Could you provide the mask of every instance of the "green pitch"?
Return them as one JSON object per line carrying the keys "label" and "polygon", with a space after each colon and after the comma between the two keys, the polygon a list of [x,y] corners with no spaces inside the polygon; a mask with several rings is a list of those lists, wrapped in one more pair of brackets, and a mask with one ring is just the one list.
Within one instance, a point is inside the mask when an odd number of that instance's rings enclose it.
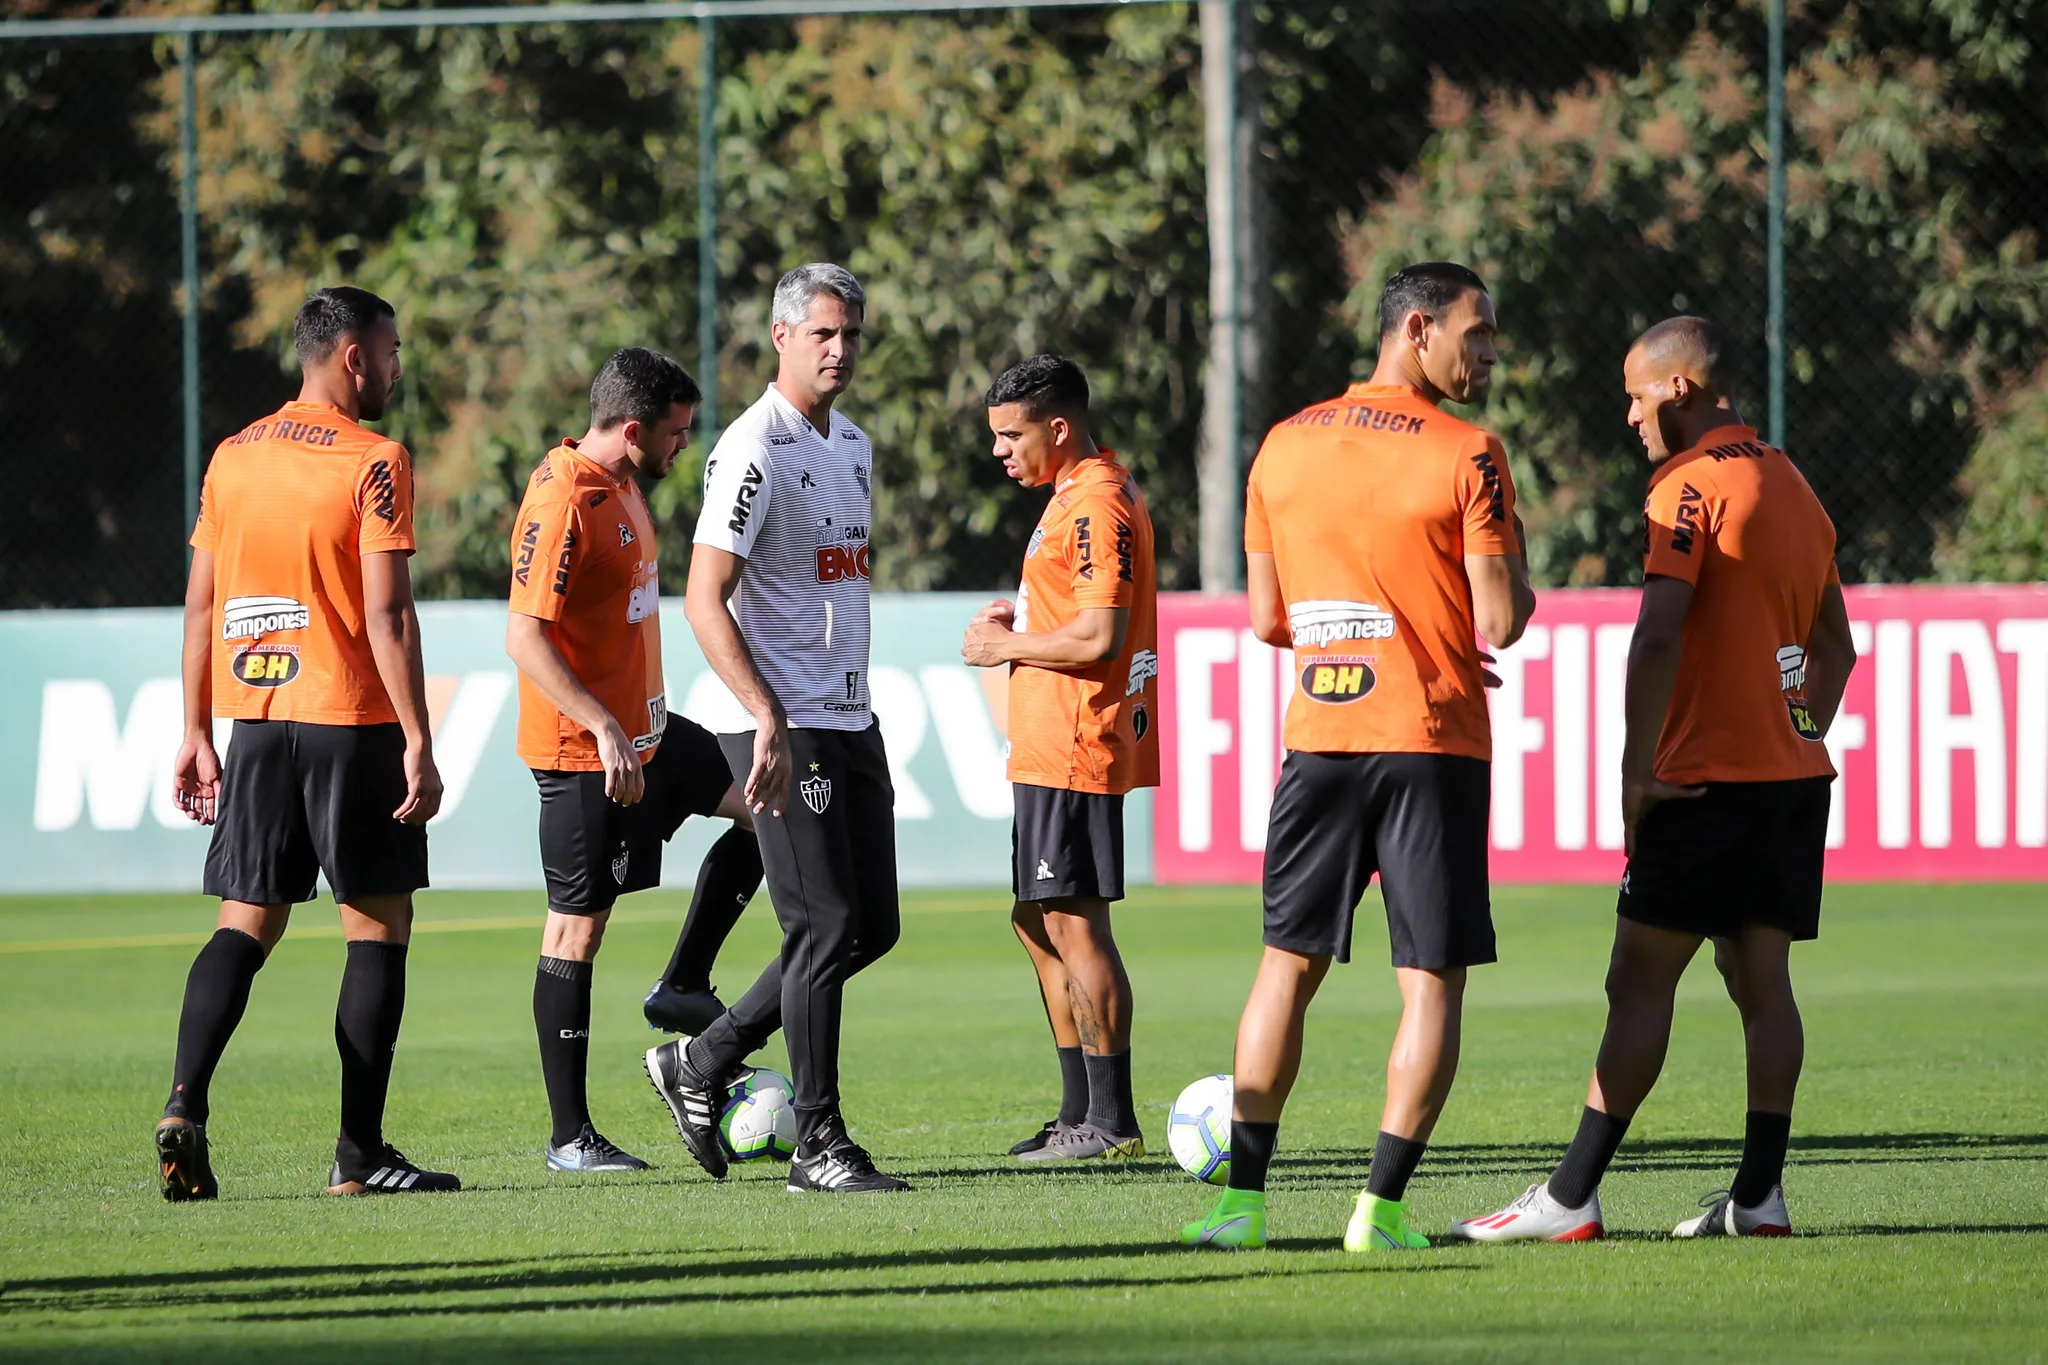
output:
{"label": "green pitch", "polygon": [[[1171,1239],[1213,1197],[1164,1157],[1166,1105],[1186,1080],[1228,1067],[1235,1019],[1257,953],[1256,901],[1247,891],[1144,891],[1120,914],[1119,933],[1138,990],[1137,1091],[1157,1156],[1130,1168],[1029,1170],[999,1155],[1054,1107],[1055,1072],[1031,978],[995,892],[913,895],[900,950],[849,988],[845,1088],[855,1134],[918,1190],[888,1198],[793,1197],[772,1162],[744,1165],[717,1187],[689,1162],[639,1069],[638,997],[665,958],[681,896],[639,896],[621,910],[599,965],[591,1096],[601,1130],[659,1167],[641,1178],[551,1176],[540,1160],[546,1122],[530,1016],[537,896],[445,894],[424,899],[388,1132],[414,1158],[457,1171],[472,1188],[458,1196],[336,1200],[322,1192],[335,1122],[332,1008],[341,957],[330,905],[310,906],[263,974],[215,1089],[212,1131],[223,1200],[169,1207],[156,1194],[149,1133],[165,1088],[184,970],[213,913],[197,897],[0,901],[0,1145],[0,1357],[79,1360],[491,1358],[558,1362],[615,1355],[666,1361],[890,1359],[1031,1361],[1669,1359],[2044,1359],[2048,1329],[2048,889],[1916,887],[1831,890],[1824,939],[1797,955],[1810,1049],[1787,1181],[1798,1241],[1678,1245],[1663,1234],[1732,1173],[1743,1108],[1736,1020],[1705,960],[1688,976],[1669,1066],[1603,1191],[1612,1240],[1590,1246],[1469,1248],[1354,1259],[1336,1249],[1373,1135],[1396,1001],[1374,904],[1364,910],[1359,963],[1335,973],[1312,1017],[1311,1050],[1276,1162],[1268,1252],[1184,1253]],[[1474,973],[1460,1085],[1409,1199],[1420,1230],[1499,1205],[1542,1174],[1574,1126],[1599,1026],[1612,894],[1601,889],[1505,890],[1496,897],[1503,965]],[[760,904],[737,933],[719,982],[735,991],[775,942]]]}

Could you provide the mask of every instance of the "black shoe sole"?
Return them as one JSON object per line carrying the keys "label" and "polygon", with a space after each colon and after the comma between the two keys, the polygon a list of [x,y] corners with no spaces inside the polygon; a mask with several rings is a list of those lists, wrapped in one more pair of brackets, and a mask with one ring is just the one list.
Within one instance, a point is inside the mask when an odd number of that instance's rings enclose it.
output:
{"label": "black shoe sole", "polygon": [[218,1189],[202,1147],[203,1139],[198,1128],[190,1123],[163,1123],[156,1129],[155,1140],[160,1162],[159,1172],[162,1196],[167,1202],[190,1202],[212,1200],[218,1198]]}
{"label": "black shoe sole", "polygon": [[643,1003],[643,1016],[651,1030],[691,1036],[699,1035],[725,1013],[725,1008],[721,1003],[717,1008],[687,1013]]}
{"label": "black shoe sole", "polygon": [[694,1160],[714,1179],[724,1179],[730,1167],[719,1143],[719,1136],[715,1128],[705,1135],[696,1134],[679,1105],[670,1098],[669,1089],[657,1073],[650,1055],[659,1048],[643,1053],[643,1069],[657,1094],[670,1113],[681,1140]]}

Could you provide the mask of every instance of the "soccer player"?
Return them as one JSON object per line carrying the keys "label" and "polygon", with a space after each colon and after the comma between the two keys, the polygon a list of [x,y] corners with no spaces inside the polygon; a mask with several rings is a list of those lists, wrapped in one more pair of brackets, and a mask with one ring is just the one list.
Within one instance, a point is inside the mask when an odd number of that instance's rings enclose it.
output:
{"label": "soccer player", "polygon": [[1797,468],[1746,425],[1732,398],[1732,347],[1724,330],[1704,318],[1681,316],[1654,325],[1633,344],[1623,363],[1629,414],[1653,466],[1645,508],[1645,583],[1628,658],[1622,789],[1628,863],[1620,884],[1616,933],[1606,984],[1610,1012],[1577,1133],[1553,1174],[1501,1211],[1454,1224],[1450,1236],[1477,1241],[1594,1239],[1605,1231],[1597,1186],[1664,1063],[1678,979],[1707,938],[1744,1028],[1749,1098],[1745,1140],[1732,1186],[1701,1201],[1706,1212],[1677,1224],[1675,1237],[1791,1235],[1781,1182],[1803,1049],[1803,1027],[1788,973],[1790,945],[1817,937],[1832,768],[1824,743],[1856,658],[1835,563],[1834,526]]}
{"label": "soccer player", "polygon": [[1247,583],[1253,629],[1271,645],[1292,646],[1299,680],[1285,717],[1285,756],[1272,807],[1264,874],[1265,952],[1237,1034],[1230,1184],[1207,1217],[1182,1230],[1187,1244],[1264,1246],[1266,1179],[1284,1104],[1299,1069],[1305,1012],[1333,961],[1349,960],[1354,910],[1375,871],[1380,879],[1403,1010],[1388,1065],[1385,1102],[1367,1182],[1343,1238],[1347,1251],[1362,1252],[1427,1246],[1408,1226],[1403,1197],[1455,1078],[1467,968],[1496,960],[1487,875],[1490,757],[1486,661],[1474,632],[1497,648],[1514,643],[1534,609],[1506,455],[1494,436],[1439,409],[1444,400],[1469,404],[1485,392],[1495,360],[1495,308],[1479,277],[1464,266],[1439,262],[1409,266],[1390,277],[1378,302],[1379,354],[1371,381],[1280,423],[1267,437],[1250,475],[1246,504]]}
{"label": "soccer player", "polygon": [[[686,443],[701,389],[673,359],[644,348],[627,348],[609,358],[590,387],[591,427],[581,439],[563,441],[534,469],[513,530],[507,651],[520,673],[519,756],[533,771],[540,795],[539,841],[549,901],[532,1007],[553,1127],[544,1160],[553,1171],[646,1170],[647,1165],[594,1130],[586,1094],[593,965],[616,897],[659,884],[662,847],[689,815],[720,815],[736,823],[708,854],[688,923],[737,911],[760,885],[761,865],[744,808],[716,741],[698,725],[667,714],[661,661],[657,534],[637,479],[664,478]],[[675,958],[686,960],[687,927]]]}
{"label": "soccer player", "polygon": [[[316,291],[297,312],[294,341],[304,377],[298,398],[220,444],[206,472],[184,607],[184,737],[174,762],[174,798],[190,819],[214,827],[204,870],[204,892],[222,899],[217,931],[192,963],[181,1012],[171,1093],[155,1135],[164,1198],[175,1202],[217,1198],[207,1139],[209,1082],[246,1007],[254,977],[286,930],[292,904],[314,899],[317,874],[326,873],[348,942],[334,1029],[341,1065],[340,1131],[327,1189],[334,1194],[457,1191],[455,1175],[420,1169],[385,1140],[381,1123],[403,1009],[413,891],[428,885],[426,824],[438,809],[443,787],[433,758],[418,626],[406,561],[413,550],[413,470],[405,448],[359,425],[380,418],[402,372],[395,312],[387,302],[360,288],[337,286]],[[224,766],[212,743],[216,715],[235,722]]]}
{"label": "soccer player", "polygon": [[727,1172],[716,1129],[729,1087],[743,1060],[779,1026],[785,1030],[795,1090],[799,1145],[787,1184],[790,1191],[877,1192],[907,1189],[906,1183],[881,1172],[846,1130],[839,1088],[840,1029],[844,981],[893,947],[899,932],[892,782],[869,696],[869,536],[873,455],[868,437],[833,406],[855,375],[862,338],[866,295],[852,274],[837,265],[813,262],[786,273],[774,292],[771,333],[779,358],[777,380],[721,437],[705,467],[706,492],[688,579],[686,612],[702,652],[730,694],[713,728],[754,821],[772,904],[785,935],[781,953],[740,1000],[702,1034],[648,1050],[645,1064],[693,1156],[716,1178]]}
{"label": "soccer player", "polygon": [[1131,987],[1111,931],[1109,904],[1123,897],[1123,796],[1134,787],[1158,785],[1158,748],[1152,732],[1158,674],[1153,533],[1146,505],[1133,476],[1090,434],[1088,384],[1078,365],[1057,355],[1039,355],[1006,370],[985,395],[996,456],[1020,485],[1054,490],[1025,551],[1018,601],[997,600],[978,614],[966,633],[962,656],[973,667],[1010,666],[1008,775],[1014,792],[1012,925],[1035,967],[1061,1066],[1063,1092],[1059,1115],[1010,1150],[1025,1161],[1142,1156],[1145,1150],[1131,1095]]}

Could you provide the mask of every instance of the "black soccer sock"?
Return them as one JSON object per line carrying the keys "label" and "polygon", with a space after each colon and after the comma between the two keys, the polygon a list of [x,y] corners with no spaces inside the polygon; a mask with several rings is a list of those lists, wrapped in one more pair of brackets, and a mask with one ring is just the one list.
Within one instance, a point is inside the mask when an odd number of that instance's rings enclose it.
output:
{"label": "black soccer sock", "polygon": [[226,1046],[245,1011],[255,973],[264,965],[265,953],[257,939],[237,929],[220,928],[195,957],[191,965],[179,1023],[173,1087],[165,1113],[176,1113],[202,1125],[208,1120],[210,1081]]}
{"label": "black soccer sock", "polygon": [[1137,1127],[1132,1091],[1130,1051],[1113,1054],[1083,1054],[1088,1094],[1086,1121],[1100,1131],[1119,1136],[1130,1135]]}
{"label": "black soccer sock", "polygon": [[1382,1130],[1378,1134],[1368,1173],[1366,1193],[1395,1202],[1402,1202],[1408,1184],[1427,1147],[1426,1141],[1397,1136]]}
{"label": "black soccer sock", "polygon": [[1745,1140],[1738,1170],[1730,1189],[1730,1195],[1734,1203],[1745,1208],[1757,1207],[1781,1183],[1789,1141],[1791,1115],[1769,1111],[1749,1110],[1747,1114]]}
{"label": "black soccer sock", "polygon": [[1057,1048],[1062,1081],[1062,1098],[1056,1122],[1072,1127],[1085,1121],[1088,1114],[1090,1089],[1088,1073],[1082,1049],[1078,1046]]}
{"label": "black soccer sock", "polygon": [[1581,1208],[1597,1188],[1627,1131],[1630,1120],[1617,1118],[1585,1106],[1575,1136],[1560,1163],[1547,1182],[1548,1191],[1553,1199],[1567,1208]]}
{"label": "black soccer sock", "polygon": [[542,1070],[551,1113],[553,1146],[574,1140],[589,1121],[586,1084],[593,973],[593,963],[541,955],[538,963],[532,999]]}
{"label": "black soccer sock", "polygon": [[710,990],[709,974],[722,946],[764,879],[758,839],[752,831],[735,825],[710,846],[701,865],[693,897],[663,980],[681,992]]}
{"label": "black soccer sock", "polygon": [[336,1009],[335,1036],[341,1063],[341,1126],[337,1150],[346,1174],[354,1174],[354,1167],[379,1158],[383,1146],[382,1123],[395,1046],[404,1012],[407,944],[354,939],[347,944],[347,958]]}
{"label": "black soccer sock", "polygon": [[1268,1170],[1277,1145],[1278,1122],[1257,1122],[1232,1119],[1231,1128],[1231,1143],[1228,1187],[1232,1189],[1264,1192]]}

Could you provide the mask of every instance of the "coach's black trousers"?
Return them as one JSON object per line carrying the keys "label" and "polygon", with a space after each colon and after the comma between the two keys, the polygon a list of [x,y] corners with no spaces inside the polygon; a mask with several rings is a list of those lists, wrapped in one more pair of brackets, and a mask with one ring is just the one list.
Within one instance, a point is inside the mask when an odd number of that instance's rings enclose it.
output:
{"label": "coach's black trousers", "polygon": [[[900,930],[892,783],[879,726],[856,732],[793,728],[789,733],[794,765],[785,809],[780,817],[764,813],[754,817],[768,890],[784,935],[782,951],[748,990],[702,1037],[721,1072],[736,1065],[782,1027],[790,1058],[797,1110],[806,1119],[837,1107],[842,999],[846,978],[883,956],[896,944]],[[743,787],[752,765],[754,732],[720,735],[720,745],[736,781]]]}

